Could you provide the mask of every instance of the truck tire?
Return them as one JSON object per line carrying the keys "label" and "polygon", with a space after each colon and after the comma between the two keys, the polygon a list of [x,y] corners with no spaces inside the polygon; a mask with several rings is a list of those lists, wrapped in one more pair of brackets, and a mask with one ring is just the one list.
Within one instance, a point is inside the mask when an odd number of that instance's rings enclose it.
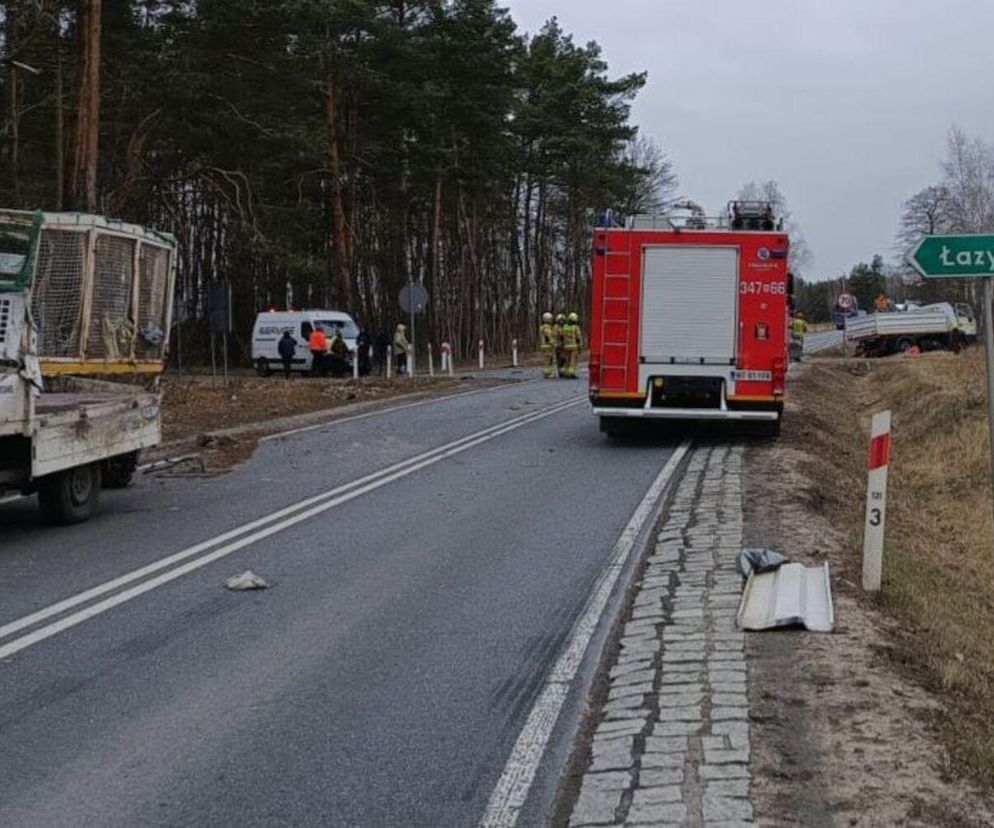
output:
{"label": "truck tire", "polygon": [[616,439],[621,437],[628,433],[629,425],[623,417],[600,416],[599,421],[600,431],[608,436],[609,438]]}
{"label": "truck tire", "polygon": [[915,345],[915,341],[910,337],[905,336],[898,339],[896,343],[896,348],[899,353],[905,353],[911,349]]}
{"label": "truck tire", "polygon": [[268,359],[260,357],[256,363],[256,369],[259,376],[265,378],[271,376],[271,369]]}
{"label": "truck tire", "polygon": [[113,458],[103,463],[102,474],[102,488],[107,489],[122,489],[130,485],[138,464],[138,453],[133,453]]}
{"label": "truck tire", "polygon": [[96,510],[99,499],[102,476],[100,462],[64,470],[39,480],[38,496],[42,515],[44,522],[55,525],[69,525],[82,522],[90,518]]}

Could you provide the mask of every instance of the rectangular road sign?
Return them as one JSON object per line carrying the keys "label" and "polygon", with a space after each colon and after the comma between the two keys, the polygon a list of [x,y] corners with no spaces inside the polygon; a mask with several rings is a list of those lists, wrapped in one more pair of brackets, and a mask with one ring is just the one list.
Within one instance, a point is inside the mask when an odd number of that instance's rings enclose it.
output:
{"label": "rectangular road sign", "polygon": [[907,262],[926,278],[977,278],[994,276],[994,235],[960,235],[926,236],[907,256]]}

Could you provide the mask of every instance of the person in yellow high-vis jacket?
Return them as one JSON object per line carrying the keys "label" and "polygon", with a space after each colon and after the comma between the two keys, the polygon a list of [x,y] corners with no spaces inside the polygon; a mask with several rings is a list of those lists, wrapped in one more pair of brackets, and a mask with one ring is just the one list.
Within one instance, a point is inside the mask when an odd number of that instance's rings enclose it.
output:
{"label": "person in yellow high-vis jacket", "polygon": [[562,345],[565,356],[565,366],[561,376],[577,379],[577,368],[579,353],[582,348],[583,342],[582,332],[578,323],[578,315],[574,313],[569,313],[566,324],[562,327]]}
{"label": "person in yellow high-vis jacket", "polygon": [[543,374],[545,378],[555,378],[557,371],[557,352],[558,338],[554,325],[552,313],[546,311],[543,315],[539,333],[539,343],[543,356]]}
{"label": "person in yellow high-vis jacket", "polygon": [[563,327],[566,323],[566,316],[562,313],[558,313],[555,319],[554,331],[556,344],[555,351],[557,372],[560,377],[563,376],[563,371],[565,363],[564,357],[562,331]]}

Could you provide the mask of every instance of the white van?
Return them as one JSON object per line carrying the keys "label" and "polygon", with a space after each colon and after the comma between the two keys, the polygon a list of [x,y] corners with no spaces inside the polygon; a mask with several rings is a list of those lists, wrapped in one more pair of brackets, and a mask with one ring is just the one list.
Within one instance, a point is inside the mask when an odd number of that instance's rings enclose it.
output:
{"label": "white van", "polygon": [[359,329],[352,317],[346,313],[332,310],[303,310],[299,311],[263,312],[258,314],[253,327],[251,354],[253,363],[261,376],[266,376],[273,370],[282,368],[282,361],[278,352],[278,342],[284,331],[289,330],[297,341],[296,352],[292,368],[297,371],[310,372],[312,365],[312,357],[308,345],[309,337],[315,328],[322,328],[330,341],[336,330],[340,331],[350,353],[355,349]]}

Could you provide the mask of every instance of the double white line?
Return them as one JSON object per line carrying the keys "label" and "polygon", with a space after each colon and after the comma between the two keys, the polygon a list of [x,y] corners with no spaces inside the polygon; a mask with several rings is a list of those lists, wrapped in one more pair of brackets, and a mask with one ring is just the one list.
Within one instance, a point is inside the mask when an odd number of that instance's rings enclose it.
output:
{"label": "double white line", "polygon": [[[427,467],[527,425],[579,405],[585,399],[581,397],[561,402],[492,426],[297,503],[72,596],[0,627],[0,641],[11,639],[0,646],[0,661],[146,593],[262,540]],[[31,631],[15,638],[10,637],[34,627]],[[42,626],[37,625],[58,617],[58,619]]]}

